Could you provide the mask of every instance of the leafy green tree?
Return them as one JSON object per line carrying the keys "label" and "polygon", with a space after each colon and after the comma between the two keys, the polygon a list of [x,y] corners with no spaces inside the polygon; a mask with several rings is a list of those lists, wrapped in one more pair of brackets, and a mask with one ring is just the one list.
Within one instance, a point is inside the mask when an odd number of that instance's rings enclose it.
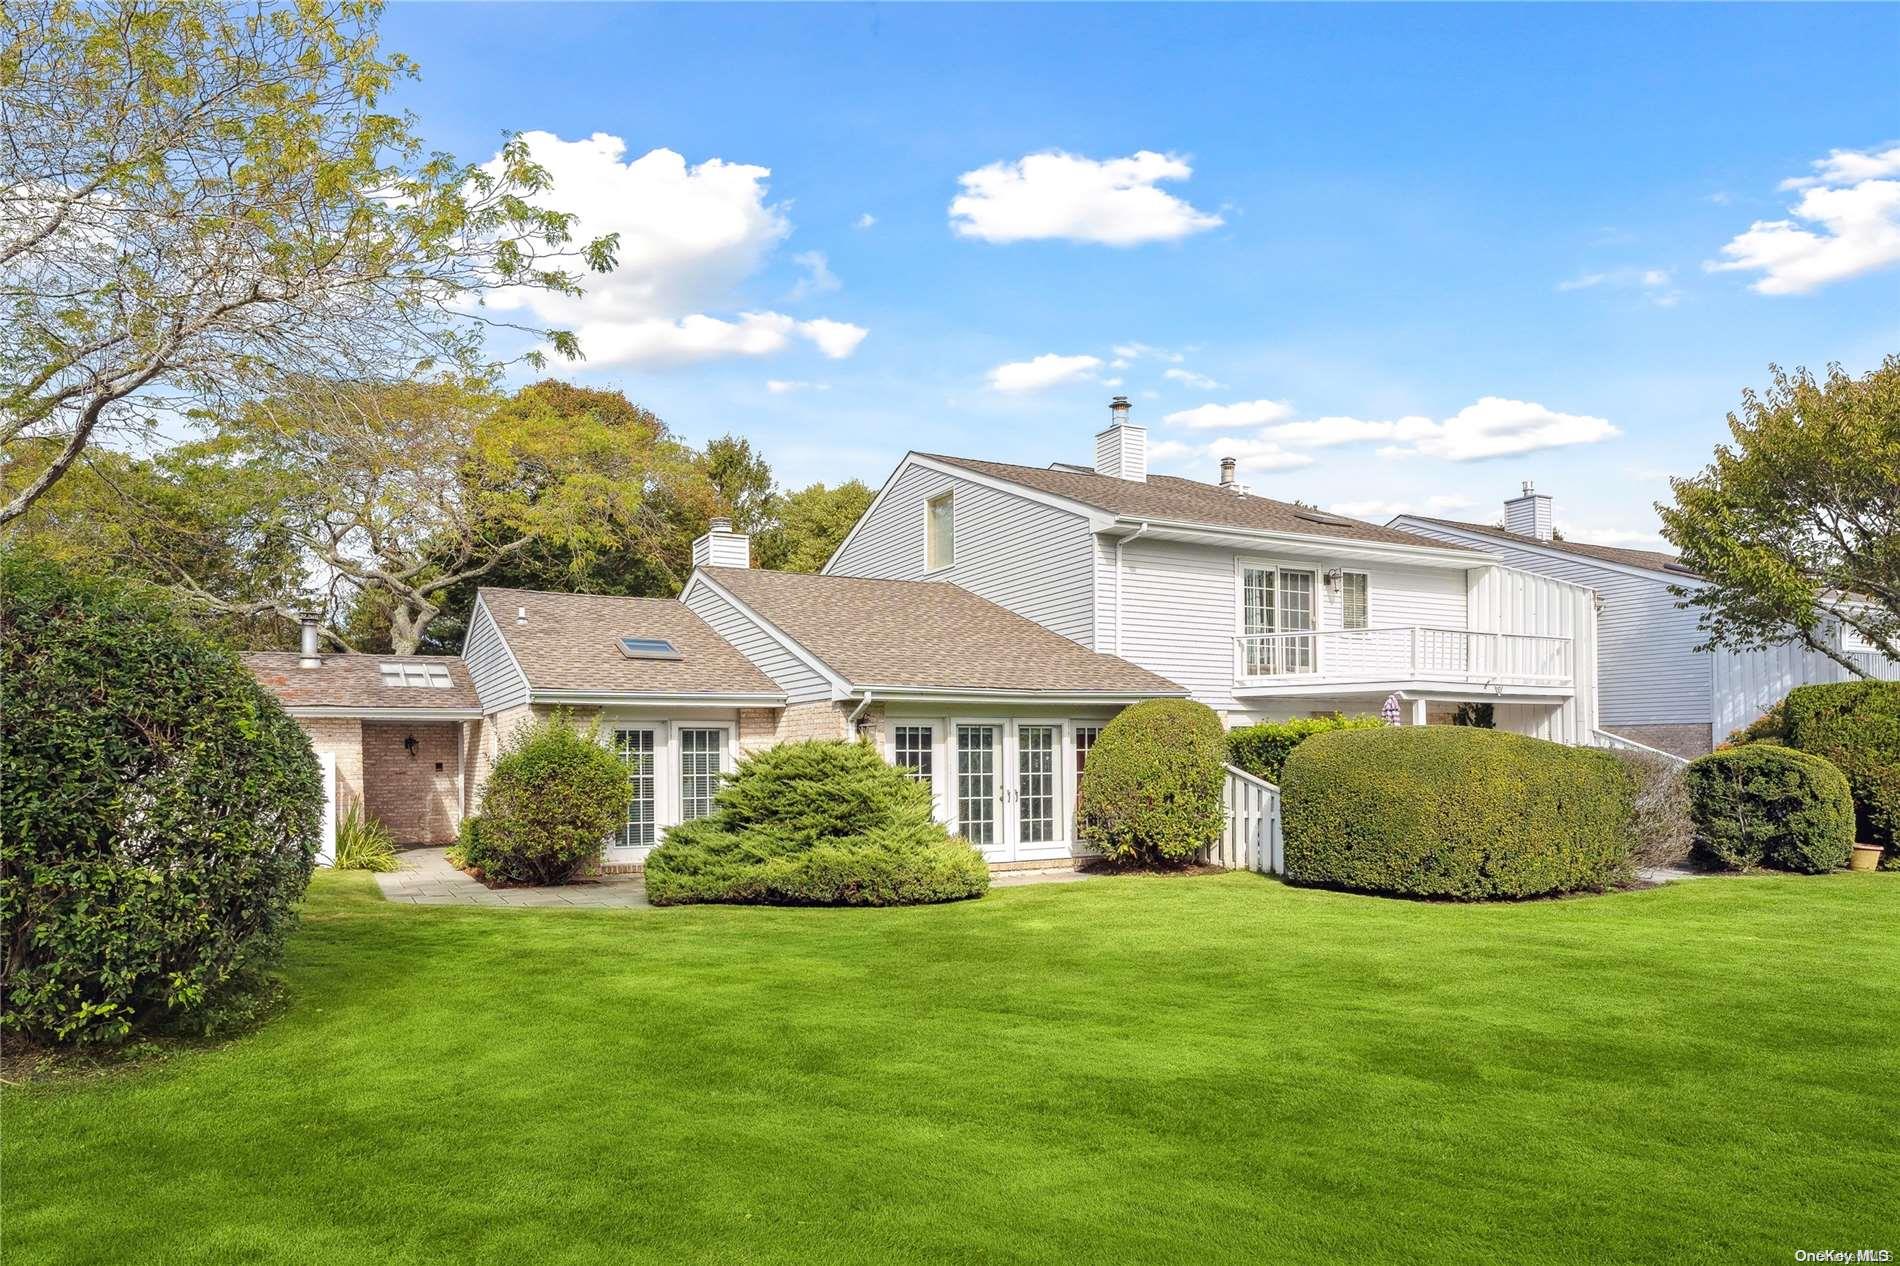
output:
{"label": "leafy green tree", "polygon": [[770,466],[748,440],[727,434],[710,441],[702,454],[705,470],[721,509],[739,532],[756,533],[770,526],[775,509],[776,490]]}
{"label": "leafy green tree", "polygon": [[856,479],[831,487],[821,482],[774,499],[774,520],[761,532],[755,545],[760,566],[768,569],[809,573],[819,572],[875,498],[875,491]]}
{"label": "leafy green tree", "polygon": [[[387,381],[446,370],[463,379],[496,370],[484,357],[481,294],[507,286],[579,293],[577,268],[611,269],[615,239],[573,242],[572,217],[537,204],[551,183],[518,137],[508,137],[496,162],[475,167],[423,149],[411,118],[379,108],[390,86],[416,73],[414,62],[378,46],[378,0],[323,0],[239,8],[204,0],[16,1],[0,9],[0,335],[0,441],[12,477],[0,499],[0,526],[19,517],[67,472],[96,436],[148,432],[156,418],[202,410],[224,417],[303,380]],[[571,332],[531,330],[563,356],[579,354]]]}
{"label": "leafy green tree", "polygon": [[1684,607],[1698,608],[1708,647],[1755,648],[1794,638],[1863,677],[1867,673],[1835,644],[1832,625],[1837,619],[1890,657],[1900,659],[1900,355],[1888,355],[1877,369],[1857,379],[1831,364],[1824,381],[1799,368],[1791,375],[1771,365],[1773,384],[1763,395],[1744,390],[1742,410],[1727,417],[1734,444],[1717,447],[1713,463],[1695,477],[1672,480],[1675,504],[1658,504],[1666,537],[1679,548],[1683,564],[1707,578],[1706,586],[1676,589]]}

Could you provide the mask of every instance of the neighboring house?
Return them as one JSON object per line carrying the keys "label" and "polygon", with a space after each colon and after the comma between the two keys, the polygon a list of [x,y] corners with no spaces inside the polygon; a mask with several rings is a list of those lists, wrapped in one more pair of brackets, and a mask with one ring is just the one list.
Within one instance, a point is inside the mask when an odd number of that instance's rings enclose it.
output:
{"label": "neighboring house", "polygon": [[[795,739],[864,736],[930,790],[940,817],[998,865],[1043,863],[1073,856],[1075,777],[1095,735],[1124,705],[1187,693],[1174,682],[1109,655],[1098,654],[957,586],[752,571],[748,539],[720,521],[693,546],[696,568],[680,600],[577,595],[493,588],[479,590],[461,657],[317,655],[312,626],[308,656],[247,656],[254,672],[297,714],[319,749],[338,752],[340,795],[360,800],[406,844],[451,841],[462,814],[478,810],[481,783],[505,743],[530,718],[561,712],[598,735],[627,762],[636,793],[626,823],[605,848],[609,868],[639,866],[667,828],[707,813],[719,779],[743,753]],[[452,713],[457,725],[453,781],[438,794],[425,828],[408,826],[419,794],[411,772],[429,768],[439,739],[423,726]],[[388,669],[415,664],[448,678],[455,708],[422,710],[422,688],[378,688]],[[386,769],[408,780],[385,785]],[[416,709],[391,720],[391,707]]]}
{"label": "neighboring house", "polygon": [[[1505,501],[1502,527],[1401,514],[1389,526],[1454,545],[1482,550],[1511,567],[1586,586],[1600,595],[1599,703],[1602,727],[1618,735],[1685,756],[1698,755],[1757,718],[1796,685],[1845,680],[1851,675],[1835,661],[1798,643],[1753,652],[1703,651],[1697,610],[1680,608],[1671,587],[1696,588],[1702,579],[1667,553],[1605,546],[1557,539],[1553,531],[1552,499],[1525,482],[1521,496]],[[1877,676],[1900,679],[1900,667],[1834,626],[1835,645]]]}
{"label": "neighboring house", "polygon": [[356,808],[387,826],[396,840],[407,845],[452,843],[479,780],[474,771],[484,714],[466,667],[454,656],[326,655],[318,653],[316,622],[305,620],[302,652],[250,652],[240,657],[260,683],[270,689],[310,737],[315,751],[335,758],[336,810],[338,817]]}
{"label": "neighboring house", "polygon": [[1019,614],[1083,647],[1120,657],[1182,685],[1234,724],[1331,712],[1375,713],[1396,694],[1410,723],[1446,720],[1460,703],[1492,703],[1498,727],[1575,744],[1596,743],[1596,609],[1587,588],[1511,567],[1478,550],[1251,494],[1234,481],[1232,461],[1223,462],[1220,484],[1148,474],[1145,431],[1129,422],[1127,401],[1115,399],[1109,428],[1097,435],[1094,465],[1032,467],[914,452],[906,455],[824,570],[827,575],[947,581]]}

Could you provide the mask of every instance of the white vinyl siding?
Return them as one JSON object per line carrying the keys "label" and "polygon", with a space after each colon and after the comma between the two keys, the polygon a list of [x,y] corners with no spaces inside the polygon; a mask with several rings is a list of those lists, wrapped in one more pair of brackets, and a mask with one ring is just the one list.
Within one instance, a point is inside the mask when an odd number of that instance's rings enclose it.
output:
{"label": "white vinyl siding", "polygon": [[947,491],[926,499],[926,568],[931,572],[950,566],[954,560],[954,491]]}
{"label": "white vinyl siding", "polygon": [[1596,728],[1602,725],[1598,708],[1599,645],[1595,595],[1589,588],[1531,572],[1503,567],[1479,567],[1469,572],[1469,627],[1478,630],[1569,639],[1569,662],[1576,686],[1574,694],[1557,705],[1498,703],[1495,707],[1498,728],[1569,745],[1594,745]]}
{"label": "white vinyl siding", "polygon": [[462,654],[483,711],[490,716],[529,703],[529,683],[515,663],[485,602],[478,600],[474,607]]}
{"label": "white vinyl siding", "polygon": [[691,585],[682,599],[685,605],[786,693],[789,705],[831,699],[832,684],[820,673],[785,647],[779,640],[703,582]]}
{"label": "white vinyl siding", "polygon": [[1457,532],[1409,518],[1398,524],[1406,530],[1487,551],[1510,567],[1593,588],[1602,600],[1598,628],[1601,679],[1599,683],[1600,723],[1607,727],[1665,724],[1708,724],[1712,718],[1710,656],[1695,649],[1706,637],[1697,627],[1697,612],[1678,609],[1667,580],[1604,567],[1577,556],[1558,557],[1475,534]]}
{"label": "white vinyl siding", "polygon": [[[826,574],[904,580],[931,578],[953,583],[1086,646],[1094,639],[1094,537],[1084,516],[921,466],[910,465],[900,471],[847,545],[828,563]],[[926,553],[926,500],[952,491],[953,557],[950,566],[933,572]]]}

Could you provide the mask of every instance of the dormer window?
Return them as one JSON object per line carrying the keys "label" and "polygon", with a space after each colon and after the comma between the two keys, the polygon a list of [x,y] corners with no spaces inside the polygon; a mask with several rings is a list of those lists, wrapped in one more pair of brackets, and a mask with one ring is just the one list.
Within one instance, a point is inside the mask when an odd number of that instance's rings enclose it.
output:
{"label": "dormer window", "polygon": [[447,666],[432,664],[382,662],[378,666],[383,686],[391,687],[414,688],[448,688],[453,684]]}
{"label": "dormer window", "polygon": [[926,503],[926,570],[934,571],[951,566],[954,561],[954,517],[953,492],[947,490],[928,499]]}
{"label": "dormer window", "polygon": [[629,636],[620,638],[618,644],[623,655],[632,659],[680,660],[684,658],[671,642],[662,638]]}

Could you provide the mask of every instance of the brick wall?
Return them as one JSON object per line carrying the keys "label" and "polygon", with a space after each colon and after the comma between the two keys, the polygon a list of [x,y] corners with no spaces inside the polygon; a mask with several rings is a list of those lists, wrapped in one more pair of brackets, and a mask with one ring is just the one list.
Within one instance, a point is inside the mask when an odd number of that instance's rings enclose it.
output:
{"label": "brick wall", "polygon": [[[460,823],[462,800],[462,725],[458,722],[368,722],[362,722],[362,752],[366,812],[384,825],[398,844],[447,844],[455,841]],[[406,737],[414,737],[417,743],[413,753],[403,745]]]}
{"label": "brick wall", "polygon": [[746,708],[738,710],[737,748],[741,754],[748,754],[774,746],[777,742],[777,723],[779,710],[775,708]]}
{"label": "brick wall", "polygon": [[362,721],[352,718],[319,718],[304,717],[296,719],[318,753],[332,753],[335,757],[337,792],[336,814],[339,821],[350,809],[363,804],[364,768],[362,744]]}
{"label": "brick wall", "polygon": [[847,705],[829,701],[790,705],[779,713],[776,729],[776,742],[780,743],[816,739],[841,739],[847,737],[845,723],[849,709]]}

